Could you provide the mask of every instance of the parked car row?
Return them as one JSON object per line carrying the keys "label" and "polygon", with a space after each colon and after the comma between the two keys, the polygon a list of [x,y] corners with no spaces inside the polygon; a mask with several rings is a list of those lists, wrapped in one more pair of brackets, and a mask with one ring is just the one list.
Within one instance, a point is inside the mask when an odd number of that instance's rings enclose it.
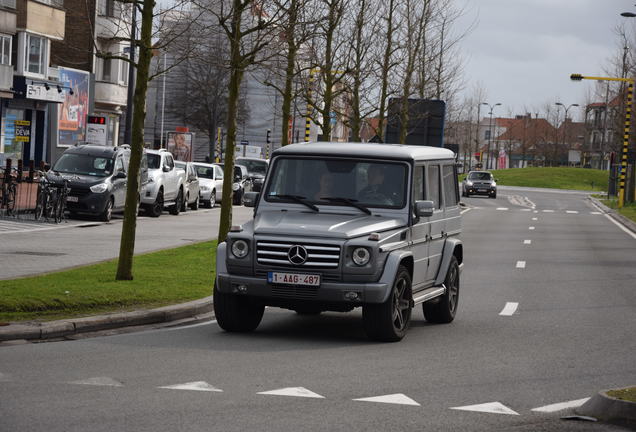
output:
{"label": "parked car row", "polygon": [[[109,221],[114,212],[124,212],[126,197],[128,168],[131,155],[130,147],[126,145],[115,147],[81,145],[68,148],[53,166],[47,175],[48,180],[55,184],[62,177],[68,180],[70,191],[67,201],[67,208],[72,218],[82,214],[96,216],[103,221]],[[145,150],[140,167],[140,192],[138,199],[140,209],[152,217],[159,217],[165,208],[174,216],[189,209],[197,210],[200,205],[211,208],[222,200],[223,178],[223,164],[175,161],[171,153],[161,148],[161,150]],[[234,204],[242,204],[244,194],[258,188],[262,183],[268,162],[254,159],[265,164],[265,172],[259,166],[251,171],[237,159],[234,170],[233,188]],[[250,164],[256,166],[257,162],[249,160]]]}

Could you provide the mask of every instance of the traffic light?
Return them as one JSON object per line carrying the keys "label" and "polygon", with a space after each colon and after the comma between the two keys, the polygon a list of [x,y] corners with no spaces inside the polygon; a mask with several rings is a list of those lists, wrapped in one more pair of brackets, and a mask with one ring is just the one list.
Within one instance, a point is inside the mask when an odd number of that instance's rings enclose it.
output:
{"label": "traffic light", "polygon": [[267,131],[266,139],[266,143],[269,144],[271,143],[271,131],[269,128]]}
{"label": "traffic light", "polygon": [[571,80],[574,81],[581,81],[583,78],[584,77],[580,74],[571,74],[570,77]]}

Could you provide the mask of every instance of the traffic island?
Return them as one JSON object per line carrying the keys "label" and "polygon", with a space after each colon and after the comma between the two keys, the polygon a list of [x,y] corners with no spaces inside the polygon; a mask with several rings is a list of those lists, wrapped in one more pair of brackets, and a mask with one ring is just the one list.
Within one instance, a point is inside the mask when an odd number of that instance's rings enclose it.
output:
{"label": "traffic island", "polygon": [[601,391],[580,407],[575,410],[577,414],[598,419],[598,420],[623,426],[636,427],[636,386],[625,388]]}
{"label": "traffic island", "polygon": [[0,327],[0,342],[16,340],[36,340],[40,341],[70,337],[78,334],[101,331],[133,326],[155,324],[182,320],[197,317],[213,311],[212,295],[205,298],[185,303],[153,309],[111,314],[46,322],[36,322],[14,323]]}

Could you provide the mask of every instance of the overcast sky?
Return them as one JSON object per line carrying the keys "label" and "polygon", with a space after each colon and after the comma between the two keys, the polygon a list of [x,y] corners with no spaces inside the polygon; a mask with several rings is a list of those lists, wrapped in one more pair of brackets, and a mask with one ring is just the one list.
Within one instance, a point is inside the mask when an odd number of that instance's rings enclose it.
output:
{"label": "overcast sky", "polygon": [[574,103],[585,104],[586,88],[591,87],[591,82],[571,82],[568,75],[575,73],[591,76],[600,75],[609,58],[616,52],[618,40],[614,32],[615,27],[626,20],[635,21],[629,25],[636,25],[636,18],[622,18],[619,13],[626,11],[636,12],[635,0],[457,0],[459,5],[465,5],[466,9],[457,29],[467,28],[474,21],[474,28],[462,43],[465,69],[466,88],[469,92],[475,82],[480,82],[488,93],[485,102],[494,103],[501,102],[502,106],[496,108],[495,114],[508,115],[510,110],[517,114],[523,113],[525,106],[535,113],[547,102],[559,101],[567,105]]}

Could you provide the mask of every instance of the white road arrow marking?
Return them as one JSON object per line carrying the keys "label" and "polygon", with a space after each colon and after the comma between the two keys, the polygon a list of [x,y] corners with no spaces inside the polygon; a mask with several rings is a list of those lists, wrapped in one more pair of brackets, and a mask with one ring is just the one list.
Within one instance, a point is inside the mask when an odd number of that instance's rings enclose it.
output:
{"label": "white road arrow marking", "polygon": [[105,386],[122,387],[123,385],[122,383],[113,379],[109,377],[94,377],[86,379],[70,382],[70,384],[86,385]]}
{"label": "white road arrow marking", "polygon": [[397,394],[393,394],[374,397],[354,399],[352,400],[356,401],[373,402],[380,403],[399,404],[403,405],[420,406],[420,404],[407,396],[403,394],[399,393]]}
{"label": "white road arrow marking", "polygon": [[531,411],[548,413],[555,412],[563,410],[570,408],[574,408],[579,407],[589,400],[590,398],[586,398],[565,402],[548,405],[532,409]]}
{"label": "white road arrow marking", "polygon": [[256,393],[263,395],[269,395],[290,396],[294,397],[317,398],[325,398],[324,396],[320,395],[302,387],[291,387]]}
{"label": "white road arrow marking", "polygon": [[502,310],[499,314],[501,316],[512,316],[516,311],[518,307],[519,303],[515,302],[507,302],[503,309]]}
{"label": "white road arrow marking", "polygon": [[507,407],[499,402],[492,402],[488,403],[467,406],[459,407],[453,407],[449,409],[459,410],[490,413],[496,414],[519,415],[518,413]]}
{"label": "white road arrow marking", "polygon": [[185,390],[197,391],[214,392],[223,392],[223,390],[217,388],[204,381],[196,381],[198,382],[193,382],[157,387],[160,388],[166,389]]}
{"label": "white road arrow marking", "polygon": [[517,261],[516,266],[516,268],[522,269],[526,267],[526,262],[524,261]]}

